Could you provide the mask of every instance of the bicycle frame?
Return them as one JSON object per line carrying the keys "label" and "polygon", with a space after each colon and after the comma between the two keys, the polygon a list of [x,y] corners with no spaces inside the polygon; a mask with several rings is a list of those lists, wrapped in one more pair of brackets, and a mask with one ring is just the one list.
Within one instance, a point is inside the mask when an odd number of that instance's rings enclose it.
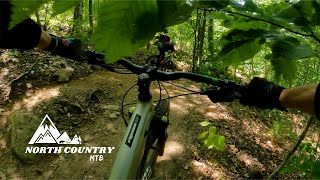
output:
{"label": "bicycle frame", "polygon": [[109,179],[136,179],[140,163],[142,159],[145,145],[147,139],[147,135],[154,112],[154,106],[151,99],[147,102],[143,102],[139,101],[136,106],[135,110],[128,125],[125,135],[122,141],[114,164]]}

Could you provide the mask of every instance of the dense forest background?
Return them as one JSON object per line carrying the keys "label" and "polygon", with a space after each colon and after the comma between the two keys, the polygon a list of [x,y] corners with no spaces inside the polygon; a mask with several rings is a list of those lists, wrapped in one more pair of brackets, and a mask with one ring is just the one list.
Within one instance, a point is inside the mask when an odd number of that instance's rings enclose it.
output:
{"label": "dense forest background", "polygon": [[[161,33],[168,33],[176,49],[174,63],[186,71],[190,71],[224,79],[229,79],[244,83],[248,82],[255,76],[263,77],[286,87],[292,87],[310,83],[320,83],[320,66],[318,45],[320,45],[320,2],[316,0],[221,0],[202,1],[192,0],[186,2],[177,0],[167,1],[158,0],[150,1],[114,1],[92,0],[56,1],[25,1],[13,0],[15,8],[12,26],[22,20],[29,15],[41,25],[43,29],[58,36],[79,38],[84,42],[85,48],[93,49],[107,53],[105,58],[107,63],[115,62],[119,58],[131,56],[136,53],[151,55],[157,53],[155,45],[147,49],[147,44],[153,44],[157,35]],[[305,178],[319,177],[319,157],[318,153],[319,137],[317,141],[311,140],[296,144],[299,151],[288,156],[288,162],[281,173],[296,173]],[[275,137],[286,137],[293,145],[301,136],[290,131],[292,120],[281,112],[275,111],[261,111],[261,116],[274,120],[272,132]],[[319,130],[315,127],[312,132],[318,134]]]}

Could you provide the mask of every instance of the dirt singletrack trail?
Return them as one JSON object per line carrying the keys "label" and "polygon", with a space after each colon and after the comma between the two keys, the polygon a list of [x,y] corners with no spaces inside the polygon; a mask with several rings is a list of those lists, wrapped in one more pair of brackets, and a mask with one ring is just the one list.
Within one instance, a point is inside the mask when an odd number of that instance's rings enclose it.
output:
{"label": "dirt singletrack trail", "polygon": [[[59,58],[43,55],[45,60],[34,68],[34,72],[21,79],[11,89],[5,88],[9,81],[26,70],[18,67],[33,64],[22,55],[19,65],[11,61],[4,61],[4,66],[9,73],[2,69],[2,96],[8,100],[0,106],[0,179],[98,179],[107,178],[109,174],[125,130],[125,126],[119,111],[122,99],[125,93],[137,80],[136,75],[114,73],[89,65]],[[156,166],[155,177],[161,179],[227,179],[250,178],[265,178],[280,162],[287,148],[286,144],[276,143],[268,134],[268,124],[256,118],[253,112],[251,118],[242,118],[241,113],[247,109],[238,109],[237,113],[230,110],[230,106],[240,106],[236,103],[230,104],[212,103],[206,96],[196,95],[189,95],[175,98],[171,100],[170,109],[170,125],[168,129],[169,138],[167,142],[164,156],[158,158]],[[66,131],[71,138],[76,134],[81,136],[82,144],[78,146],[90,147],[116,147],[112,153],[103,155],[103,161],[90,161],[90,154],[47,154],[27,155],[20,150],[26,147],[33,133],[45,115],[49,115],[53,122],[60,131]],[[226,137],[226,150],[222,152],[206,149],[197,138],[201,132],[208,130],[208,127],[201,127],[198,123],[203,121],[208,121],[219,129],[217,133]],[[198,85],[188,80],[180,80],[174,82],[189,89],[200,91]],[[171,96],[188,92],[168,83],[164,83]],[[124,102],[136,102],[136,89],[129,93]],[[157,84],[152,84],[152,91],[155,99],[159,98],[159,90]],[[69,68],[71,75],[62,71],[62,75],[56,73]],[[26,54],[36,59],[39,54]],[[24,118],[29,119],[31,123],[24,122]],[[69,76],[67,80],[63,79],[65,75]]]}

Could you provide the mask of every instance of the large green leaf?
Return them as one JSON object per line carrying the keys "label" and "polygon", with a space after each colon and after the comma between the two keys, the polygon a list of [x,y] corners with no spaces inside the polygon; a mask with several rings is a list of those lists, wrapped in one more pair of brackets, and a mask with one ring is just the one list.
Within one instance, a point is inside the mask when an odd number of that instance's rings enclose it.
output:
{"label": "large green leaf", "polygon": [[191,17],[191,14],[194,9],[195,8],[191,6],[186,3],[186,1],[174,0],[169,0],[171,1],[165,0],[158,0],[157,2],[159,13],[160,18],[162,25],[166,27],[174,25],[185,22],[187,20]]}
{"label": "large green leaf", "polygon": [[273,58],[271,61],[272,66],[275,73],[274,73],[276,80],[277,81],[279,82],[281,78],[282,78],[290,82],[295,78],[295,75],[297,71],[297,64],[296,60],[292,60],[279,57],[281,58]]}
{"label": "large green leaf", "polygon": [[81,0],[54,0],[54,3],[52,8],[53,10],[53,16],[59,14],[60,14],[71,8],[77,4],[81,2]]}
{"label": "large green leaf", "polygon": [[287,8],[283,10],[273,17],[274,19],[279,20],[285,20],[293,23],[299,26],[320,25],[319,17],[320,13],[319,11],[320,9],[320,5],[318,1],[310,0],[300,0]]}
{"label": "large green leaf", "polygon": [[289,7],[291,5],[287,2],[280,2],[276,3],[269,3],[271,4],[263,8],[264,14],[268,15],[269,16],[275,16],[285,9]]}
{"label": "large green leaf", "polygon": [[304,16],[308,16],[312,15],[313,12],[310,10],[313,8],[313,4],[312,1],[308,0],[301,0],[296,3],[293,4],[289,7],[285,9],[275,16],[277,17],[289,20],[293,20],[298,17]]}
{"label": "large green leaf", "polygon": [[286,36],[284,36],[274,41],[274,42],[271,47],[272,52],[271,63],[275,72],[275,76],[278,82],[282,76],[285,80],[292,81],[295,77],[297,70],[297,65],[296,60],[300,59],[307,58],[314,56],[314,53],[312,49],[309,45],[301,43],[298,39],[292,37]]}
{"label": "large green leaf", "polygon": [[265,23],[261,21],[256,21],[252,20],[250,21],[238,21],[234,22],[230,28],[231,29],[245,30],[246,31],[252,29],[268,29],[268,25]]}
{"label": "large green leaf", "polygon": [[48,0],[42,0],[26,1],[16,0],[12,0],[11,3],[13,7],[12,8],[11,22],[10,22],[9,26],[10,30],[12,28],[19,23],[26,19],[39,8],[40,8],[43,3],[48,2]]}
{"label": "large green leaf", "polygon": [[315,55],[312,49],[309,45],[303,44],[297,39],[292,37],[286,36],[281,38],[280,38],[274,42],[272,46],[271,47],[273,58],[280,58],[280,57],[288,59],[298,59],[307,58]]}
{"label": "large green leaf", "polygon": [[221,60],[222,61],[224,65],[232,65],[230,64],[237,65],[241,63],[241,62],[251,58],[262,49],[261,48],[262,43],[260,38],[256,38],[258,39],[250,40],[246,40],[234,42],[230,42],[230,43],[223,47],[222,51],[219,54],[219,60]]}
{"label": "large green leaf", "polygon": [[97,50],[101,51],[106,53],[106,58],[109,63],[113,62],[125,56],[131,55],[134,52],[139,48],[143,46],[153,37],[156,32],[160,31],[157,4],[156,0],[142,1],[116,1],[110,0],[104,2],[101,6],[97,27],[95,31],[94,38],[95,45]]}
{"label": "large green leaf", "polygon": [[213,11],[207,16],[210,17],[211,16],[215,19],[220,19],[224,20],[227,19],[226,13],[219,11]]}
{"label": "large green leaf", "polygon": [[222,38],[229,41],[237,41],[250,40],[254,40],[254,39],[263,37],[268,31],[261,29],[255,29],[243,30],[237,29],[233,29],[227,33],[228,34],[222,37]]}

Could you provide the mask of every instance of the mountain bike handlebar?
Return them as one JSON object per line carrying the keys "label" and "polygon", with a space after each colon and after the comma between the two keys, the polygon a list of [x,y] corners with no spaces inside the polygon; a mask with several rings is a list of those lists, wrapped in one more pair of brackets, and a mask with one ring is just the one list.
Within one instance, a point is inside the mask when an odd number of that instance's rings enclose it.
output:
{"label": "mountain bike handlebar", "polygon": [[186,72],[166,72],[153,69],[150,70],[146,65],[145,67],[137,65],[125,59],[121,59],[116,62],[123,66],[128,70],[135,74],[148,73],[150,76],[151,80],[167,81],[171,80],[175,80],[183,78],[198,82],[200,82],[223,88],[237,92],[241,94],[245,89],[245,85],[237,84],[236,82],[227,80],[222,80],[202,75],[194,73]]}

